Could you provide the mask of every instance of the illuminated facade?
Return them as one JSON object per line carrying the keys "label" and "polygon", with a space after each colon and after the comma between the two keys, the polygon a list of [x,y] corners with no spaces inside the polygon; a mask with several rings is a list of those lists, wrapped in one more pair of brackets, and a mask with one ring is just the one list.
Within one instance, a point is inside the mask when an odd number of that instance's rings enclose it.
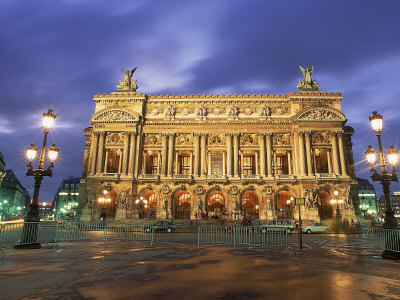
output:
{"label": "illuminated facade", "polygon": [[356,220],[354,207],[357,203],[357,183],[354,172],[351,136],[354,132],[352,128],[345,126],[346,118],[341,111],[342,94],[311,90],[301,90],[283,95],[150,95],[129,91],[94,95],[95,111],[90,120],[92,126],[83,130],[86,138],[80,194],[81,220],[98,220],[101,208],[96,200],[106,186],[110,186],[112,200],[106,209],[108,218],[117,220],[144,217],[184,219],[210,218],[239,219],[243,217],[256,217],[262,220],[298,217],[297,208],[287,202],[293,197],[305,197],[305,206],[302,210],[302,218],[308,220],[333,219],[337,208],[330,204],[335,189],[344,202],[341,208],[342,216]]}

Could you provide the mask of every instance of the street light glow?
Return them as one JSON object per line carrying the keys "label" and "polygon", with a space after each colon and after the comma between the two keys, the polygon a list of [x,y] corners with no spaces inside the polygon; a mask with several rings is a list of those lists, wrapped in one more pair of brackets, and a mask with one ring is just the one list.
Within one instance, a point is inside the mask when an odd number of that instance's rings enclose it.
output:
{"label": "street light glow", "polygon": [[377,111],[375,111],[371,113],[373,113],[373,116],[369,117],[369,120],[372,128],[374,132],[376,132],[378,135],[383,129],[383,119],[382,115],[378,114]]}
{"label": "street light glow", "polygon": [[50,130],[52,128],[55,121],[56,115],[55,116],[52,112],[54,111],[52,109],[48,109],[50,110],[46,113],[43,113],[43,122],[42,124],[44,129],[46,130]]}
{"label": "street light glow", "polygon": [[48,157],[50,161],[50,162],[54,162],[57,158],[59,150],[56,146],[57,145],[53,144],[52,147],[49,148],[48,153]]}

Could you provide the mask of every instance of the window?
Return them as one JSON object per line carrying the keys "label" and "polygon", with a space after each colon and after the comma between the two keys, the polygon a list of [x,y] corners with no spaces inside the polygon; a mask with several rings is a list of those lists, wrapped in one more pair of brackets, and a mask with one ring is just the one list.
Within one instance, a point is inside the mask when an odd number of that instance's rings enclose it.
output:
{"label": "window", "polygon": [[106,172],[111,173],[118,173],[119,164],[120,158],[120,151],[119,151],[115,149],[110,149],[109,152],[108,160],[107,165],[107,170],[105,170]]}
{"label": "window", "polygon": [[179,174],[182,174],[189,175],[191,170],[190,161],[190,156],[184,155],[180,155],[179,158]]}
{"label": "window", "polygon": [[151,174],[158,174],[158,167],[159,169],[158,162],[158,156],[154,155],[150,156],[151,172]]}
{"label": "window", "polygon": [[246,175],[251,175],[255,174],[255,156],[253,155],[245,155],[247,156],[243,156],[243,174]]}
{"label": "window", "polygon": [[277,175],[286,174],[288,174],[288,161],[287,154],[281,154],[276,156],[276,169]]}
{"label": "window", "polygon": [[325,149],[315,149],[316,170],[316,173],[329,173],[328,164],[328,159],[327,150]]}

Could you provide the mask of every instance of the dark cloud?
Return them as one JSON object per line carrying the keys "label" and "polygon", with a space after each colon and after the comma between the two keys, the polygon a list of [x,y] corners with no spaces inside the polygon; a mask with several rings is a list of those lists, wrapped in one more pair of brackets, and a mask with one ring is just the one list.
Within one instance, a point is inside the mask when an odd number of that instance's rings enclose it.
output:
{"label": "dark cloud", "polygon": [[57,125],[49,138],[50,143],[56,142],[60,150],[60,159],[56,164],[53,178],[46,178],[41,194],[41,201],[50,201],[60,181],[70,175],[80,176],[84,142],[82,130],[89,125],[88,120],[94,111],[93,94],[112,92],[121,76],[120,68],[139,66],[136,74],[141,92],[152,94],[207,93],[288,93],[294,91],[300,74],[297,65],[309,66],[313,64],[316,68],[314,75],[322,90],[343,92],[342,108],[348,119],[348,125],[355,127],[354,152],[358,175],[365,178],[369,175],[368,167],[362,162],[367,145],[376,143],[376,139],[369,127],[368,116],[375,108],[385,116],[384,146],[400,146],[398,129],[400,125],[396,106],[400,93],[397,80],[400,69],[400,40],[397,36],[400,29],[398,14],[400,3],[396,1],[275,1],[120,1],[111,3],[107,1],[60,1],[55,4],[51,1],[5,1],[0,3],[0,64],[2,68],[0,75],[0,150],[5,156],[7,167],[14,169],[23,184],[32,188],[32,179],[24,177],[25,169],[24,148],[31,143],[41,144],[42,135],[39,125],[41,114],[51,107],[57,115]]}

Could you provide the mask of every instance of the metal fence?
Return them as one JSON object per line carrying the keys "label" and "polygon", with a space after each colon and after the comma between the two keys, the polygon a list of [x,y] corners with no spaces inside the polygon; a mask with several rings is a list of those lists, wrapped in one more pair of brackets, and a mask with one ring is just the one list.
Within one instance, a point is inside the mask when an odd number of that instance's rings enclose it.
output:
{"label": "metal fence", "polygon": [[32,223],[24,222],[26,223],[6,224],[0,224],[0,246],[4,247],[19,244],[39,243],[43,244],[50,243],[57,243],[65,241],[71,241],[88,240],[92,241],[99,240],[106,242],[113,240],[128,240],[147,241],[151,244],[158,242],[180,243],[200,246],[201,245],[213,245],[220,244],[234,247],[243,245],[250,246],[277,246],[288,247],[288,234],[286,230],[281,228],[267,228],[257,227],[247,228],[218,225],[200,225],[196,224],[180,225],[174,225],[170,228],[159,228],[155,227],[150,224],[134,224],[114,223],[92,222],[46,222]]}
{"label": "metal fence", "polygon": [[400,229],[386,229],[376,228],[372,228],[367,230],[367,238],[370,245],[376,248],[397,252],[400,252]]}
{"label": "metal fence", "polygon": [[288,233],[286,229],[282,228],[249,227],[237,227],[237,228],[230,226],[212,226],[204,225],[198,227],[197,238],[197,245],[206,244],[223,244],[235,247],[239,245],[256,246],[282,246],[286,248],[288,247]]}

